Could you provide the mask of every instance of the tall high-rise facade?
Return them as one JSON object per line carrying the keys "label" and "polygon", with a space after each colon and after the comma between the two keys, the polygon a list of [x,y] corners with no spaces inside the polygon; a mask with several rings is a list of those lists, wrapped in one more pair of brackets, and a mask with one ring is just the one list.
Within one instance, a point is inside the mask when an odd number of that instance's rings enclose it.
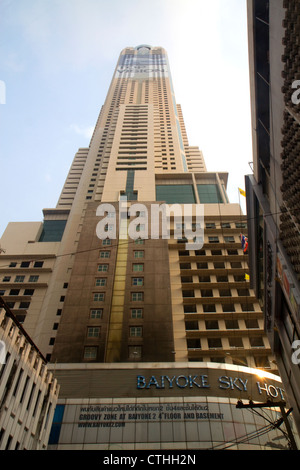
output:
{"label": "tall high-rise facade", "polygon": [[300,82],[299,35],[300,27],[299,2],[294,0],[248,0],[249,48],[253,138],[253,174],[246,177],[248,225],[250,245],[249,256],[251,271],[251,284],[264,307],[266,331],[295,414],[298,426],[300,430],[300,371],[299,367],[300,321],[300,242],[299,193],[300,135],[299,92]]}
{"label": "tall high-rise facade", "polygon": [[[115,442],[123,448],[175,445],[179,448],[197,447],[208,448],[214,443],[235,442],[251,424],[240,410],[241,426],[234,426],[232,407],[237,398],[282,399],[284,395],[264,330],[263,313],[248,281],[248,257],[240,241],[247,233],[246,219],[239,205],[228,202],[226,191],[228,173],[207,171],[201,150],[189,144],[180,106],[176,103],[167,55],[163,48],[143,45],[134,48],[128,47],[121,52],[105,102],[100,112],[89,147],[78,149],[55,209],[44,209],[44,223],[10,223],[1,240],[1,245],[6,251],[1,257],[1,293],[51,364],[60,385],[60,401],[54,421],[50,444],[63,448],[107,448]],[[195,422],[196,415],[183,410],[202,410]],[[261,374],[262,382],[255,376],[258,367]],[[169,414],[170,409],[182,411]]]}

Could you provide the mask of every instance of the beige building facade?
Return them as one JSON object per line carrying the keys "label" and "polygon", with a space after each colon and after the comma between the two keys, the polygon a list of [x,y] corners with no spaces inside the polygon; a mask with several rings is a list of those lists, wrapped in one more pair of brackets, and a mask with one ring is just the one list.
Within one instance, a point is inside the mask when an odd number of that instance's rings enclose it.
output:
{"label": "beige building facade", "polygon": [[48,442],[54,414],[58,399],[59,386],[53,372],[48,369],[47,362],[39,350],[6,305],[1,298],[0,309],[0,345],[1,349],[0,370],[0,450],[47,450]]}
{"label": "beige building facade", "polygon": [[[208,173],[201,150],[189,144],[180,106],[176,103],[166,51],[160,47],[141,45],[121,52],[105,102],[100,112],[89,147],[79,149],[72,164],[56,208],[44,210],[44,222],[37,224],[9,225],[0,242],[5,251],[0,258],[2,296],[16,312],[56,372],[58,381],[71,379],[73,371],[85,366],[87,370],[113,364],[114,370],[142,368],[148,364],[173,364],[176,369],[182,363],[199,368],[203,364],[211,364],[218,369],[244,367],[266,371],[275,377],[277,370],[264,329],[263,314],[248,280],[248,257],[241,244],[241,236],[247,233],[246,217],[242,214],[240,205],[229,203],[226,192],[228,173]],[[57,429],[51,439],[51,445],[59,445],[62,414],[53,418]],[[90,394],[74,395],[67,385],[62,399],[90,400]],[[31,294],[25,308],[20,306],[29,290]],[[123,384],[121,380],[115,392],[120,399]],[[99,400],[112,398],[99,392]],[[80,380],[90,380],[88,371]],[[27,260],[31,263],[25,268],[23,263]],[[64,409],[58,407],[58,415]]]}

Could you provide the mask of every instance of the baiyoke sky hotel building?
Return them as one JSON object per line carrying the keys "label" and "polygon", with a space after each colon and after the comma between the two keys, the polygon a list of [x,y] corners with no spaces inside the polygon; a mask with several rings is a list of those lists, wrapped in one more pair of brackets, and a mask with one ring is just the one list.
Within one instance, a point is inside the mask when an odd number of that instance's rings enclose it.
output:
{"label": "baiyoke sky hotel building", "polygon": [[[43,210],[43,222],[10,223],[0,241],[5,253],[0,256],[1,295],[46,358],[60,388],[48,449],[214,449],[229,448],[278,449],[289,448],[291,442],[281,421],[282,403],[286,403],[286,413],[297,442],[297,434],[288,403],[264,329],[263,314],[248,281],[248,259],[240,240],[248,234],[246,220],[239,205],[229,203],[226,191],[228,176],[226,172],[208,172],[200,149],[189,144],[180,105],[176,103],[166,51],[162,47],[142,46],[126,48],[121,52],[105,102],[101,109],[89,147],[79,149],[75,156],[56,207]],[[262,414],[242,405],[250,402],[268,404]]]}

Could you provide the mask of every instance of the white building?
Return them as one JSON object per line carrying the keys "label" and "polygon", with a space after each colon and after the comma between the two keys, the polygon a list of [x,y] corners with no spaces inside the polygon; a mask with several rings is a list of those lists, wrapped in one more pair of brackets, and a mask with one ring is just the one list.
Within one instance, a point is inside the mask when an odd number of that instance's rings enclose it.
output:
{"label": "white building", "polygon": [[49,371],[44,358],[25,331],[1,299],[0,310],[0,339],[1,343],[0,384],[0,450],[46,450],[54,412],[58,397],[59,387],[53,373]]}

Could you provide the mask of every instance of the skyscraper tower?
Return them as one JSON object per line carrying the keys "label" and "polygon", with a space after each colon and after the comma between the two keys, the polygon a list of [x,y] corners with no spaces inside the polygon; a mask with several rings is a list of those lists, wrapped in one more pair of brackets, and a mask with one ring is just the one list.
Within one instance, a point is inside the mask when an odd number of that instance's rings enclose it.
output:
{"label": "skyscraper tower", "polygon": [[[237,339],[229,327],[228,346],[219,336],[210,338],[206,328],[200,327],[199,320],[215,333],[220,327],[217,317],[212,320],[213,313],[218,310],[215,297],[219,297],[219,305],[231,318],[234,300],[239,301],[242,311],[259,310],[256,319],[252,313],[250,322],[258,328],[260,310],[249,293],[244,273],[247,269],[246,259],[241,249],[239,235],[244,226],[239,206],[228,203],[225,189],[227,178],[225,173],[208,173],[201,153],[198,148],[189,146],[180,107],[176,104],[166,52],[161,48],[142,46],[124,49],[120,56],[105,103],[100,113],[89,149],[78,151],[57,206],[70,209],[69,221],[64,235],[69,251],[74,250],[71,240],[78,244],[70,278],[60,280],[68,283],[60,325],[55,339],[52,360],[63,362],[78,362],[86,360],[121,362],[134,359],[171,361],[199,357],[200,335],[210,357],[210,344],[218,345],[212,350],[219,360],[224,360],[223,348],[231,350],[233,344],[244,346],[242,339]],[[210,216],[207,227],[210,251],[189,252],[176,240],[151,240],[150,203],[155,201],[182,204],[205,204],[206,219]],[[98,221],[97,210],[100,203],[112,203],[118,211],[121,196],[127,198],[129,204],[145,203],[149,214],[147,239],[118,241],[119,236],[100,242],[96,232]],[[252,342],[265,346],[262,331],[261,336],[248,339],[241,361],[248,366],[247,356]],[[255,365],[268,366],[268,354],[260,352]],[[207,310],[208,318],[196,318],[195,312]],[[182,331],[186,331],[186,340],[176,340],[176,333],[182,336]],[[215,290],[210,287],[213,280],[221,282]],[[158,339],[160,348],[153,348],[153,337]],[[180,310],[177,296],[182,297]],[[74,185],[75,177],[78,181],[77,191]],[[231,291],[230,279],[236,290]],[[206,335],[199,333],[204,328]],[[233,277],[228,279],[229,270]],[[218,275],[212,279],[209,274]],[[90,276],[85,276],[88,268]]]}
{"label": "skyscraper tower", "polygon": [[[105,102],[100,112],[89,147],[79,149],[74,159],[56,207],[44,210],[44,223],[9,224],[0,244],[7,252],[1,256],[2,294],[53,367],[61,389],[61,408],[75,406],[73,400],[100,406],[101,400],[137,399],[136,392],[145,389],[143,397],[159,400],[158,390],[172,389],[176,381],[180,401],[183,388],[190,389],[192,394],[210,390],[208,368],[216,379],[219,368],[225,373],[219,389],[248,393],[247,383],[253,383],[252,396],[263,395],[270,379],[278,397],[281,380],[270,373],[276,371],[264,329],[262,312],[245,276],[248,272],[247,255],[241,246],[241,236],[246,234],[246,222],[239,205],[229,203],[226,192],[228,173],[208,172],[200,149],[189,145],[180,106],[176,103],[167,55],[163,48],[142,45],[135,48],[128,47],[121,52]],[[85,443],[132,442],[141,437],[105,438],[101,435]],[[268,371],[262,389],[252,380],[253,367]],[[62,443],[83,443],[84,437],[71,438],[67,431],[62,431]],[[229,379],[229,369],[235,375],[242,365],[244,374],[238,383],[237,375]],[[76,427],[91,411],[81,408]],[[54,423],[61,430],[63,410]],[[222,393],[213,388],[213,397]],[[58,444],[58,434],[50,443]],[[151,371],[149,384],[145,375]],[[190,217],[185,218],[187,209],[191,211]],[[149,436],[138,442],[149,442]],[[170,230],[164,231],[164,221]]]}
{"label": "skyscraper tower", "polygon": [[[125,196],[130,204],[134,202],[146,202],[149,209],[150,201],[164,201],[166,197],[180,203],[195,203],[192,177],[187,168],[204,171],[205,167],[201,152],[197,149],[189,148],[180,109],[175,102],[167,56],[162,48],[141,47],[125,49],[120,56],[106,101],[101,111],[87,155],[80,182],[84,188],[79,187],[71,206],[79,207],[76,198],[80,198],[81,216],[85,206],[90,208],[81,227],[94,227],[93,232],[81,233],[78,251],[85,251],[86,247],[95,246],[91,254],[98,279],[90,277],[90,283],[83,293],[92,300],[96,298],[103,299],[102,303],[86,304],[86,308],[99,305],[104,308],[92,309],[92,316],[101,315],[102,340],[97,348],[88,346],[83,354],[82,347],[87,340],[86,335],[88,312],[83,317],[81,308],[74,311],[74,296],[86,267],[87,255],[76,257],[75,263],[81,275],[71,279],[64,308],[67,312],[70,301],[70,314],[65,317],[69,327],[69,334],[56,337],[54,352],[58,360],[63,348],[66,360],[81,361],[87,353],[102,361],[128,360],[128,356],[141,358],[141,349],[146,360],[174,360],[169,267],[168,262],[168,240],[147,240],[147,248],[144,239],[118,245],[115,240],[103,240],[100,258],[103,264],[99,264],[99,240],[96,233],[96,225],[99,220],[96,214],[99,203],[114,203],[117,207],[121,196]],[[129,322],[142,314],[143,330],[143,349],[139,337],[127,344],[124,340],[124,328],[134,331]],[[71,171],[57,207],[66,206],[69,189],[72,184],[73,170]],[[171,174],[181,175],[180,184],[169,186]],[[70,347],[70,334],[76,336],[80,344],[79,349]],[[153,337],[159,338],[160,348],[152,348]],[[144,299],[137,304],[140,308],[133,310],[135,296]],[[141,326],[134,334],[141,334]],[[76,155],[74,165],[79,163]],[[123,312],[126,304],[128,313]],[[82,325],[79,319],[85,318]],[[106,309],[111,310],[108,317]],[[76,324],[80,332],[76,331]]]}

